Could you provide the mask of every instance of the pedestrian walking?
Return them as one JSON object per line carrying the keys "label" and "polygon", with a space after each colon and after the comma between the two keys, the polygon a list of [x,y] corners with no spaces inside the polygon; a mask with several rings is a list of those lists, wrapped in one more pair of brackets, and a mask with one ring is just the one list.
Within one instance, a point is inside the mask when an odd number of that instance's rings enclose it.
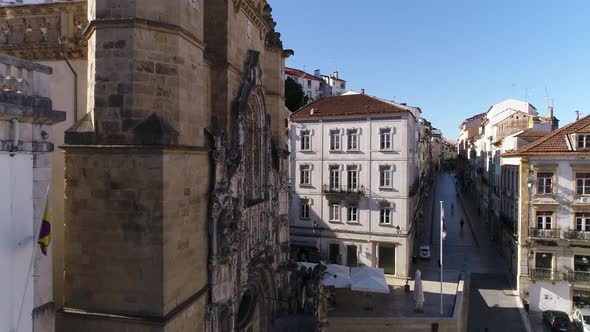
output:
{"label": "pedestrian walking", "polygon": [[461,217],[460,224],[461,230],[463,230],[464,223],[464,219],[462,218]]}

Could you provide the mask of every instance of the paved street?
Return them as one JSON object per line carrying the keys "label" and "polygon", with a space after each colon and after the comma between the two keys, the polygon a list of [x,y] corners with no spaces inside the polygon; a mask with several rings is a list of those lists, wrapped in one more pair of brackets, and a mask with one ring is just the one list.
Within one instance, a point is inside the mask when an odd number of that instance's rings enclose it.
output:
{"label": "paved street", "polygon": [[[440,280],[440,271],[438,267],[440,220],[439,202],[443,200],[445,209],[445,226],[447,233],[444,243],[443,260],[445,281],[456,281],[462,271],[471,273],[471,284],[469,298],[468,325],[468,331],[522,331],[526,331],[521,316],[520,304],[516,292],[512,290],[506,277],[507,270],[506,265],[490,240],[484,224],[477,217],[477,208],[470,203],[469,197],[463,197],[457,198],[454,181],[449,173],[440,173],[435,180],[434,207],[432,213],[426,209],[425,218],[431,218],[433,223],[431,233],[423,238],[423,242],[430,242],[433,259],[427,261],[421,260],[415,265],[422,270],[424,280]],[[459,226],[462,217],[465,221],[463,229]]]}

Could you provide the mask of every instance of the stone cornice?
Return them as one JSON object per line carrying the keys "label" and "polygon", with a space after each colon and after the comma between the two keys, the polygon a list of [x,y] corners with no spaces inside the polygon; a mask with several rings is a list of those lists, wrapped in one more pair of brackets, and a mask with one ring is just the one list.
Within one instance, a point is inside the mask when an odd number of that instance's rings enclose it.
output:
{"label": "stone cornice", "polygon": [[195,35],[189,31],[177,25],[160,22],[138,18],[126,18],[122,19],[100,19],[91,21],[84,32],[87,39],[92,35],[97,28],[102,28],[106,29],[113,28],[139,28],[149,30],[154,30],[177,35],[184,39],[195,46],[203,50],[205,49],[205,44]]}
{"label": "stone cornice", "polygon": [[0,7],[0,16],[10,15],[15,16],[26,16],[30,15],[33,16],[53,13],[60,12],[67,12],[74,6],[78,12],[86,13],[87,0],[81,0],[79,1],[74,1],[53,3],[21,5],[6,6]]}
{"label": "stone cornice", "polygon": [[263,16],[263,12],[266,8],[257,8],[257,7],[252,0],[233,0],[234,5],[234,9],[236,13],[242,10],[246,16],[250,19],[252,23],[256,25],[262,32],[263,36],[265,35],[274,28],[274,23],[270,17],[270,13],[267,17]]}
{"label": "stone cornice", "polygon": [[[58,42],[51,42],[47,43],[23,44],[18,44],[0,45],[0,52],[24,59],[37,61],[50,60],[61,60],[62,58],[59,51],[59,46]],[[69,59],[87,59],[87,43],[84,41],[76,44],[70,44],[66,51],[66,57]]]}

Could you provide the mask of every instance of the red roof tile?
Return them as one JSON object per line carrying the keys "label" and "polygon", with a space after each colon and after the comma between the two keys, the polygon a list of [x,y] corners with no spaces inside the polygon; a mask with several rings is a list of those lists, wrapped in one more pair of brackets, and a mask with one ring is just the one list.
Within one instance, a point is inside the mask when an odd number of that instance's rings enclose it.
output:
{"label": "red roof tile", "polygon": [[356,115],[381,114],[392,113],[409,112],[415,108],[383,100],[363,94],[355,94],[353,95],[348,95],[325,97],[299,109],[290,116],[294,119],[329,116]]}
{"label": "red roof tile", "polygon": [[306,79],[318,81],[322,81],[322,80],[318,78],[303,71],[297,69],[286,67],[285,70],[285,74],[293,76],[301,77]]}
{"label": "red roof tile", "polygon": [[505,154],[508,155],[523,155],[564,154],[581,154],[590,155],[590,151],[586,150],[580,151],[574,151],[569,149],[566,141],[568,135],[575,133],[588,132],[590,129],[590,116],[587,116],[579,120],[559,129],[550,132],[542,138],[526,146],[522,149],[518,151]]}
{"label": "red roof tile", "polygon": [[551,131],[541,131],[530,129],[528,129],[517,135],[515,136],[518,137],[543,137],[551,133]]}

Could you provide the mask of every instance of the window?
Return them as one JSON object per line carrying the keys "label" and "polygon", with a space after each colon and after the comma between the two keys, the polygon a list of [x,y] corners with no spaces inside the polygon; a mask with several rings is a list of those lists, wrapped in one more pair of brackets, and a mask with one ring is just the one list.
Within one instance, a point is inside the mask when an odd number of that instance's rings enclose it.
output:
{"label": "window", "polygon": [[309,200],[305,199],[306,200],[301,200],[300,207],[300,218],[303,219],[309,219],[309,211],[310,209]]}
{"label": "window", "polygon": [[538,173],[537,178],[537,194],[551,194],[552,192],[552,181],[553,173]]}
{"label": "window", "polygon": [[340,130],[331,130],[330,133],[330,150],[333,151],[338,151],[341,149],[340,144]]}
{"label": "window", "polygon": [[379,220],[380,224],[385,225],[390,225],[391,223],[391,209],[388,207],[382,207],[380,210],[380,218]]}
{"label": "window", "polygon": [[576,194],[581,195],[590,195],[590,173],[576,173]]}
{"label": "window", "polygon": [[310,149],[310,142],[311,132],[308,130],[304,130],[306,131],[301,131],[301,141],[300,150],[305,151],[309,151]]}
{"label": "window", "polygon": [[347,150],[354,151],[358,150],[358,130],[356,129],[348,129],[347,132],[348,141]]}
{"label": "window", "polygon": [[340,221],[340,206],[338,203],[332,202],[330,204],[330,211],[329,215],[330,221]]}
{"label": "window", "polygon": [[345,83],[341,83],[340,86],[340,88],[345,89]]}
{"label": "window", "polygon": [[331,167],[330,170],[330,188],[333,189],[338,189],[340,186],[340,171],[338,167]]}
{"label": "window", "polygon": [[358,222],[358,207],[353,205],[352,205],[348,207],[347,220],[349,222]]}
{"label": "window", "polygon": [[381,129],[380,134],[380,149],[383,150],[391,150],[392,146],[392,131],[389,127],[388,129]]}
{"label": "window", "polygon": [[358,171],[356,167],[352,167],[348,169],[348,189],[350,190],[354,190],[358,189]]}
{"label": "window", "polygon": [[309,89],[310,87],[311,89],[312,84],[311,80],[309,80],[307,81],[308,85],[307,83]]}
{"label": "window", "polygon": [[584,231],[589,232],[590,230],[590,213],[576,213],[575,217],[576,219],[576,231]]}
{"label": "window", "polygon": [[552,212],[538,212],[536,213],[537,219],[537,229],[552,229]]}
{"label": "window", "polygon": [[577,148],[581,149],[590,148],[590,135],[578,135],[577,138]]}
{"label": "window", "polygon": [[300,185],[303,186],[307,186],[311,185],[310,176],[310,166],[308,165],[301,165],[300,168]]}
{"label": "window", "polygon": [[379,186],[382,188],[391,188],[392,184],[392,167],[390,166],[383,166],[381,167],[380,168],[380,179]]}

